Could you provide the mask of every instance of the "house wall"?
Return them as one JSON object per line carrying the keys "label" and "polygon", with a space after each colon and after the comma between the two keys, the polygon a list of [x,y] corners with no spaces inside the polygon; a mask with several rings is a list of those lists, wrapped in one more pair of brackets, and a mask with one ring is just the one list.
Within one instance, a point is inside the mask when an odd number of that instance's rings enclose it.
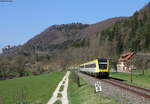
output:
{"label": "house wall", "polygon": [[130,69],[128,65],[127,66],[125,62],[119,62],[117,65],[117,71],[120,72],[130,72],[131,69]]}

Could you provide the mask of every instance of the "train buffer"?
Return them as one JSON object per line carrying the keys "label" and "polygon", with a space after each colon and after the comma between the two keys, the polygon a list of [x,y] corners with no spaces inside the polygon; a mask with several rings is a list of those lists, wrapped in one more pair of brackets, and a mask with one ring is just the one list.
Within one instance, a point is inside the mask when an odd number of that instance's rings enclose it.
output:
{"label": "train buffer", "polygon": [[99,81],[98,80],[95,84],[95,91],[97,92],[101,92],[102,91],[101,82]]}

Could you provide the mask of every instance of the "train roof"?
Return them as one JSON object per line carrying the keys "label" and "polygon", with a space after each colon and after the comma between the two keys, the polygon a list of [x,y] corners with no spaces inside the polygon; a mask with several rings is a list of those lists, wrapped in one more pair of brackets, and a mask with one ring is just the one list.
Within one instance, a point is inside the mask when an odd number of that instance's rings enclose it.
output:
{"label": "train roof", "polygon": [[89,61],[80,65],[81,66],[85,64],[88,64],[93,62],[97,60],[100,61],[104,62],[108,60],[107,58],[96,58],[96,59]]}
{"label": "train roof", "polygon": [[94,60],[89,61],[80,65],[81,66],[82,65],[91,63],[97,60],[98,59],[94,59]]}
{"label": "train roof", "polygon": [[96,58],[100,61],[107,61],[109,59],[105,58]]}

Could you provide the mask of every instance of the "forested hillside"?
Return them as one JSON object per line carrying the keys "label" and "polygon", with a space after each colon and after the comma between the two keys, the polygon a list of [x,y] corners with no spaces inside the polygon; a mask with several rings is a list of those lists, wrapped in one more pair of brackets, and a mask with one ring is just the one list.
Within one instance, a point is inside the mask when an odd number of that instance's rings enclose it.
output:
{"label": "forested hillside", "polygon": [[55,25],[51,26],[42,32],[41,33],[30,40],[25,44],[23,46],[24,49],[29,50],[33,50],[35,48],[38,50],[42,51],[46,51],[54,48],[58,46],[55,45],[61,44],[69,40],[73,40],[74,38],[74,40],[78,38],[78,34],[77,33],[81,30],[89,26],[90,25],[78,23],[73,23],[69,24]]}
{"label": "forested hillside", "polygon": [[55,25],[51,26],[42,32],[41,33],[30,40],[25,44],[22,46],[23,50],[28,50],[30,51],[35,49],[41,51],[53,51],[57,49],[61,49],[65,48],[69,46],[76,46],[80,45],[83,46],[84,42],[85,42],[84,37],[90,37],[88,36],[94,35],[98,32],[100,32],[111,26],[116,22],[125,18],[126,17],[119,17],[117,18],[113,18],[106,20],[103,21],[95,24],[89,25],[91,24],[74,23],[69,24]]}
{"label": "forested hillside", "polygon": [[108,42],[106,41],[114,42],[116,46],[116,50],[118,54],[123,53],[121,52],[129,50],[136,51],[150,51],[150,2],[149,4],[142,9],[143,10],[137,11],[134,14],[134,15],[129,18],[119,22],[115,24],[110,28],[105,30],[101,33],[98,34],[102,35],[100,37],[100,41],[103,42]]}
{"label": "forested hillside", "polygon": [[98,23],[94,24],[87,24],[75,23],[59,25],[55,25],[51,26],[45,30],[35,37],[33,38],[23,45],[18,47],[15,51],[10,54],[5,54],[0,57],[0,78],[5,79],[5,78],[18,77],[34,74],[35,75],[48,72],[62,70],[66,69],[68,67],[78,65],[83,62],[99,57],[103,57],[116,59],[122,53],[127,51],[146,52],[150,52],[150,3],[140,10],[135,12],[132,17],[120,17],[108,19]]}

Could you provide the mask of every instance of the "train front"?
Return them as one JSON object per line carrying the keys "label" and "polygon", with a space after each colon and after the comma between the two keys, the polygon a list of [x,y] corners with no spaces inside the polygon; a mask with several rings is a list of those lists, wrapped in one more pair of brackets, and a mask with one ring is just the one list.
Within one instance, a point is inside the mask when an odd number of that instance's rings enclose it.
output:
{"label": "train front", "polygon": [[109,75],[109,60],[104,58],[99,58],[98,60],[99,72],[99,76],[105,78],[107,78]]}

